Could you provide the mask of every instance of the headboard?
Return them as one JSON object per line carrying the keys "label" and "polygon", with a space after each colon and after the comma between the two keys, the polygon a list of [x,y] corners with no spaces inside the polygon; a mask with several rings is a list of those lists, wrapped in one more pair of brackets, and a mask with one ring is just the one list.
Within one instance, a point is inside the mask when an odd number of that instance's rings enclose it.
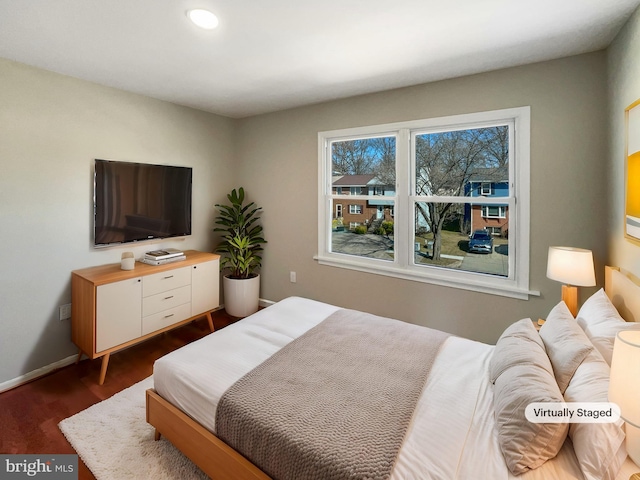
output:
{"label": "headboard", "polygon": [[605,292],[622,317],[629,322],[640,322],[640,279],[631,273],[618,267],[605,266]]}

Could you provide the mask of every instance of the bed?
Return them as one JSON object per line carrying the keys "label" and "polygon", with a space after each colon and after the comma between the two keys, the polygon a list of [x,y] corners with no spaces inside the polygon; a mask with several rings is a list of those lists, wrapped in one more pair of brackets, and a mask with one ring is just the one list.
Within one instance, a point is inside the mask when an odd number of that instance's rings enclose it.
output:
{"label": "bed", "polygon": [[[519,343],[524,331],[533,350],[547,338],[548,359],[539,360],[553,364],[554,347],[557,365],[545,367],[556,378],[551,388],[558,388],[568,401],[606,401],[606,384],[595,385],[594,377],[609,375],[605,358],[610,355],[616,330],[640,326],[626,322],[640,320],[640,288],[635,278],[616,269],[606,268],[606,291],[599,291],[585,303],[576,320],[569,322],[555,321],[566,315],[562,303],[551,311],[539,335],[530,319],[521,320],[508,329],[495,346],[453,336],[443,337],[415,403],[415,407],[390,473],[391,479],[521,478],[527,480],[542,479],[625,478],[640,470],[625,456],[623,422],[612,424],[573,424],[562,432],[557,429],[525,432],[532,424],[510,424],[514,399],[528,390],[539,391],[536,378],[528,385],[515,385],[531,373],[529,365],[536,362],[525,356],[518,360],[523,349]],[[226,402],[225,394],[265,363],[298,343],[322,324],[342,313],[338,307],[298,297],[291,297],[159,359],[154,366],[154,389],[147,391],[147,421],[156,428],[156,439],[163,435],[213,479],[266,479],[270,467],[257,466],[217,436],[217,421],[224,426],[224,418],[217,418],[219,404]],[[578,339],[572,344],[550,345],[554,338],[574,338]],[[552,443],[557,443],[557,451],[540,453]],[[567,326],[573,330],[569,335],[557,330]],[[624,319],[613,309],[616,304]],[[545,444],[535,448],[536,442]]]}

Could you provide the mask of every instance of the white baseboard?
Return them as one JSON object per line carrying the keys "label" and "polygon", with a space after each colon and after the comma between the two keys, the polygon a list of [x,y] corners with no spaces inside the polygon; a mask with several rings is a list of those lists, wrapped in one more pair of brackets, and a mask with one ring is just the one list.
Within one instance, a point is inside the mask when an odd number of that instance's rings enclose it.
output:
{"label": "white baseboard", "polygon": [[259,299],[259,306],[263,307],[267,307],[275,304],[277,302],[264,299],[260,298],[262,299]]}
{"label": "white baseboard", "polygon": [[[259,306],[262,307],[268,307],[275,304],[277,302],[261,298],[259,300]],[[224,309],[224,304],[222,304],[215,310],[220,310]]]}
{"label": "white baseboard", "polygon": [[11,389],[26,383],[60,368],[67,366],[75,362],[78,356],[77,353],[64,359],[58,361],[51,364],[37,369],[13,379],[2,383],[0,383],[0,393]]}
{"label": "white baseboard", "polygon": [[[2,383],[0,383],[0,393],[11,389],[26,383],[60,368],[67,366],[75,362],[77,358],[77,354],[73,355],[51,364],[32,371],[28,373]],[[259,307],[267,307],[276,303],[276,302],[260,298],[259,303]],[[220,310],[224,308],[224,305],[220,305],[216,310]]]}

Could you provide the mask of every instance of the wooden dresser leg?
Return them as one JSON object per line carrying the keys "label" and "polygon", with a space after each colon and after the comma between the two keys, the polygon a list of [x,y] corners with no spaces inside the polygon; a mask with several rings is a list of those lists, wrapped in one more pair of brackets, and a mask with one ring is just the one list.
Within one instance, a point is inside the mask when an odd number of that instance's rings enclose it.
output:
{"label": "wooden dresser leg", "polygon": [[155,428],[154,436],[154,440],[156,441],[160,440],[161,437],[161,433],[156,429]]}
{"label": "wooden dresser leg", "polygon": [[102,358],[102,362],[99,381],[99,385],[103,385],[104,381],[105,381],[106,373],[110,356],[110,353],[106,353]]}
{"label": "wooden dresser leg", "polygon": [[78,349],[78,356],[75,363],[78,364],[80,361],[83,354],[82,349]]}
{"label": "wooden dresser leg", "polygon": [[212,317],[211,312],[210,310],[206,315],[210,330],[212,331],[210,332],[214,332],[214,326]]}

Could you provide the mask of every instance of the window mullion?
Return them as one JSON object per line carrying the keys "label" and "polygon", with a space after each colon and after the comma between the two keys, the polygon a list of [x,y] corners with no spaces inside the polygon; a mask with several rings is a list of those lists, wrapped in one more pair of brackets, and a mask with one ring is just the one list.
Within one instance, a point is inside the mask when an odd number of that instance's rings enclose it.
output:
{"label": "window mullion", "polygon": [[410,264],[409,259],[409,240],[412,234],[413,230],[411,210],[412,204],[409,197],[409,190],[411,174],[410,161],[410,133],[408,129],[403,129],[398,131],[396,149],[396,212],[395,239],[394,243],[396,251],[396,263],[402,267],[406,267]]}

